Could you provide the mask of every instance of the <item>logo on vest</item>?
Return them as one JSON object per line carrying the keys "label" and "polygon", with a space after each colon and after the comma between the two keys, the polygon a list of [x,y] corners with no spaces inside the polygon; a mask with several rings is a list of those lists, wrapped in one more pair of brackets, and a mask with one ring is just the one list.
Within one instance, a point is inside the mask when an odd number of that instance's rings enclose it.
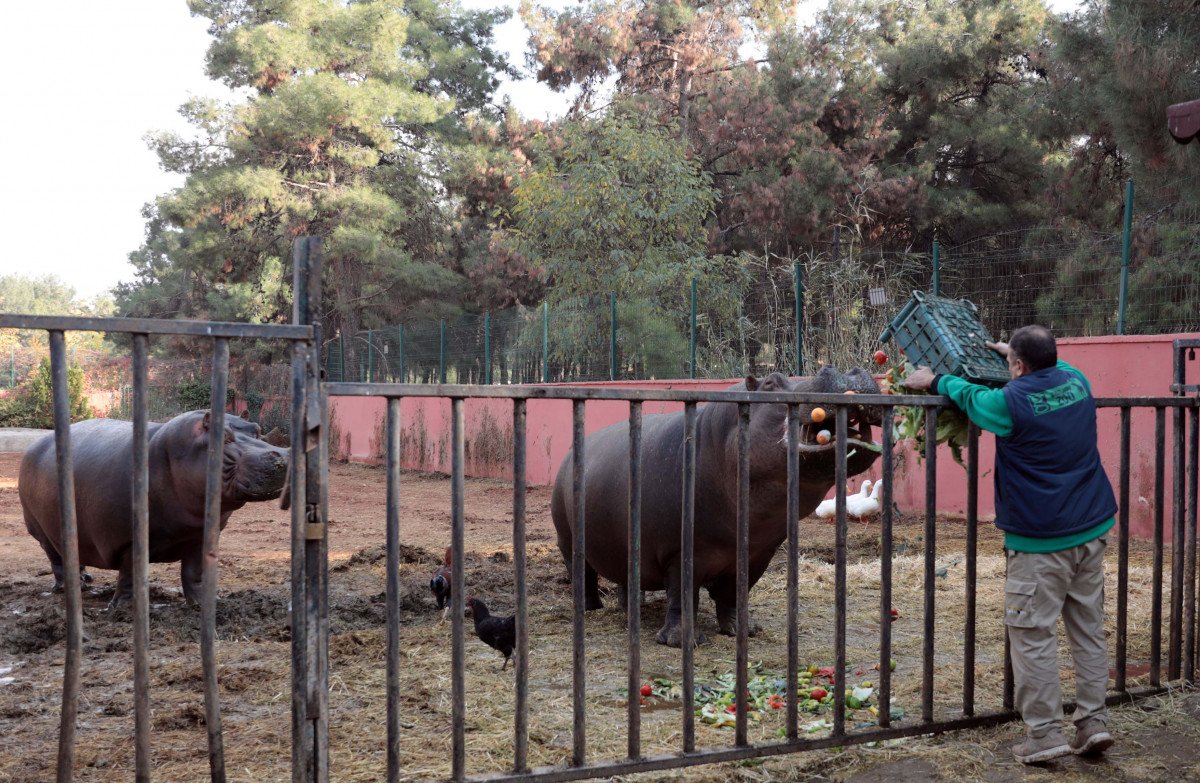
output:
{"label": "logo on vest", "polygon": [[1034,415],[1038,416],[1068,407],[1084,400],[1087,396],[1087,392],[1082,383],[1077,379],[1072,379],[1066,383],[1039,393],[1026,395]]}

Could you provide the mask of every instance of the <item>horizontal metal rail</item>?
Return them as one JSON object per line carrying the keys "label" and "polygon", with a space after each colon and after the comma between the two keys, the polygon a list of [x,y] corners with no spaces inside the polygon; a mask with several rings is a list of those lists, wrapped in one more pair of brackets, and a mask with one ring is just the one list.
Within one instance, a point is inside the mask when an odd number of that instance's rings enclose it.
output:
{"label": "horizontal metal rail", "polygon": [[195,336],[218,338],[243,338],[311,340],[313,335],[313,327],[305,325],[263,324],[139,318],[114,318],[13,314],[0,313],[0,328],[85,331],[116,333]]}
{"label": "horizontal metal rail", "polygon": [[[788,741],[759,745],[713,749],[703,749],[690,753],[667,754],[639,759],[570,767],[540,767],[523,774],[502,773],[469,777],[470,783],[504,783],[534,780],[546,783],[621,776],[630,774],[684,768],[701,765],[786,755],[808,751],[915,736],[930,736],[955,731],[991,727],[1019,719],[1016,711],[1003,711],[939,722],[934,724],[918,724]],[[1128,703],[1166,693],[1169,689],[1165,687],[1152,687],[1108,696],[1105,701],[1109,706]],[[1063,702],[1064,713],[1072,712],[1075,703]]]}

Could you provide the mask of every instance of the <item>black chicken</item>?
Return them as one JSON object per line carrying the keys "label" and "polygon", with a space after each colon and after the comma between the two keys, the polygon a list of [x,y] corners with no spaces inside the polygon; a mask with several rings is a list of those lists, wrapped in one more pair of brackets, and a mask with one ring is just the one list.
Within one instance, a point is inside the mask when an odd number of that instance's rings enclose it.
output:
{"label": "black chicken", "polygon": [[486,644],[502,653],[505,659],[500,671],[504,671],[513,653],[516,640],[516,620],[515,615],[504,618],[491,616],[485,604],[477,598],[471,597],[467,599],[467,607],[474,621],[475,632],[478,638]]}
{"label": "black chicken", "polygon": [[452,593],[452,548],[448,546],[445,552],[443,564],[433,573],[430,583],[430,588],[434,596],[439,609],[444,609],[442,620],[446,620],[450,609],[449,605]]}

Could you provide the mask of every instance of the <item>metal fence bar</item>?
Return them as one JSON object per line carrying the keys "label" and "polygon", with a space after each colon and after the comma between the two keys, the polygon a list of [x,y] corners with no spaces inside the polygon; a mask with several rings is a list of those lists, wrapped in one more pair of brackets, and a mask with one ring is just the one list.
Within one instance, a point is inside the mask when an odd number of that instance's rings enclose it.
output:
{"label": "metal fence bar", "polygon": [[[749,441],[750,406],[742,402],[738,407],[737,445],[738,451],[738,488],[736,566],[736,683],[735,744],[742,747],[748,744],[748,706],[747,689],[748,685],[749,579],[749,534],[750,478]],[[682,589],[691,590],[693,586],[686,584]],[[685,645],[690,644],[690,640],[685,640]]]}
{"label": "metal fence bar", "polygon": [[640,649],[641,611],[641,513],[642,494],[641,453],[642,419],[642,403],[634,401],[629,404],[629,518],[627,549],[629,558],[627,573],[626,595],[628,643],[627,712],[627,758],[635,760],[641,757],[640,730],[641,726],[640,695],[641,663]]}
{"label": "metal fence bar", "polygon": [[1175,408],[1174,416],[1173,506],[1171,596],[1168,679],[1173,680],[1178,679],[1181,673],[1183,598],[1184,544],[1185,537],[1183,500],[1184,496],[1184,438],[1185,420],[1182,408]]}
{"label": "metal fence bar", "polygon": [[[293,783],[311,783],[313,776],[312,762],[314,743],[314,727],[308,720],[308,633],[316,631],[307,625],[306,524],[307,471],[299,469],[298,459],[303,459],[305,419],[303,407],[293,404],[291,423],[292,428],[290,473],[291,531],[291,559],[290,564],[291,596],[289,616],[291,639],[292,697],[292,748],[293,756],[292,777]],[[303,371],[300,357],[293,348],[292,393],[296,393],[298,386],[296,374]]]}
{"label": "metal fence bar", "polygon": [[[64,332],[52,329],[49,334],[51,361],[60,528],[62,569],[66,623],[65,655],[57,764],[57,783],[69,783],[74,780],[74,762],[76,723],[78,707],[82,637],[82,604],[80,566],[70,429],[70,415],[66,348]],[[7,325],[0,316],[0,325]]]}
{"label": "metal fence bar", "polygon": [[968,716],[974,715],[975,687],[977,597],[978,489],[979,477],[979,427],[972,423],[968,430],[967,458],[968,464],[967,482],[965,591],[963,702],[963,715]]}
{"label": "metal fence bar", "polygon": [[1153,559],[1150,658],[1150,679],[1153,686],[1161,685],[1162,641],[1162,599],[1164,535],[1165,429],[1165,409],[1160,406],[1155,408],[1155,442]]}
{"label": "metal fence bar", "polygon": [[1197,503],[1198,459],[1200,459],[1200,417],[1200,410],[1193,408],[1189,411],[1190,424],[1189,437],[1189,466],[1187,478],[1187,490],[1188,500],[1186,570],[1187,587],[1185,598],[1186,603],[1185,622],[1186,633],[1184,679],[1190,682],[1194,681],[1196,666],[1196,629],[1197,527]]}
{"label": "metal fence bar", "polygon": [[526,539],[526,435],[527,413],[525,400],[513,400],[513,433],[514,449],[513,472],[513,557],[517,599],[516,640],[517,644],[515,669],[516,683],[514,743],[514,774],[528,771],[528,650],[529,644]]}
{"label": "metal fence bar", "polygon": [[1127,630],[1128,596],[1129,518],[1129,510],[1130,408],[1124,405],[1120,410],[1120,436],[1119,527],[1117,608],[1116,629],[1116,666],[1115,689],[1120,692],[1127,690],[1126,682],[1128,637]]}
{"label": "metal fence bar", "polygon": [[387,645],[386,656],[387,736],[387,783],[397,783],[400,779],[400,747],[402,712],[400,672],[401,641],[400,636],[400,502],[401,398],[392,398],[387,401],[387,505],[385,538],[387,571],[386,580]]}
{"label": "metal fence bar", "polygon": [[846,507],[848,410],[845,404],[838,404],[835,409],[835,526],[835,588],[834,671],[834,709],[832,736],[845,735],[846,619],[847,603],[847,514]]}
{"label": "metal fence bar", "polygon": [[937,446],[936,437],[928,437],[928,433],[937,433],[938,408],[928,406],[925,410],[925,430],[927,434],[925,446],[925,475],[924,581],[924,632],[922,662],[923,668],[922,695],[922,716],[926,723],[933,722],[934,670],[935,592],[936,566],[936,468]]}
{"label": "metal fence bar", "polygon": [[878,724],[885,728],[890,725],[891,665],[892,630],[891,625],[893,548],[893,469],[894,408],[888,406],[883,409],[882,426],[882,479],[883,483],[880,541],[880,636]]}
{"label": "metal fence bar", "polygon": [[139,783],[150,783],[152,764],[150,739],[151,721],[149,694],[149,516],[148,493],[149,482],[147,377],[148,373],[148,335],[134,334],[132,348],[133,413],[132,536],[131,552],[133,583],[134,700],[135,722],[135,780]]}
{"label": "metal fence bar", "polygon": [[452,542],[452,569],[451,590],[452,636],[452,779],[459,782],[465,778],[465,654],[464,623],[465,549],[465,497],[464,402],[462,398],[453,398],[451,402],[452,416],[451,538]]}
{"label": "metal fence bar", "polygon": [[695,750],[694,679],[695,610],[694,567],[694,525],[695,519],[696,439],[697,408],[695,403],[685,403],[684,418],[684,454],[682,496],[680,585],[680,623],[682,666],[681,703],[683,751],[688,752]]}
{"label": "metal fence bar", "polygon": [[310,326],[269,324],[136,318],[105,318],[74,316],[35,315],[0,313],[0,329],[33,329],[53,331],[86,331],[110,333],[173,335],[219,338],[239,338],[307,340],[312,339],[312,330]]}
{"label": "metal fence bar", "polygon": [[586,492],[584,451],[585,415],[585,401],[577,400],[572,402],[573,424],[573,499],[575,511],[575,524],[573,540],[572,578],[573,596],[573,743],[572,766],[582,766],[586,761],[586,667],[584,626],[586,566],[585,548],[586,544]]}
{"label": "metal fence bar", "polygon": [[800,533],[799,516],[799,466],[800,416],[798,404],[789,404],[787,408],[786,430],[787,464],[787,650],[786,736],[790,741],[798,738],[799,705],[798,699],[799,636],[798,632],[799,616],[799,537]]}
{"label": "metal fence bar", "polygon": [[203,537],[200,643],[204,685],[205,715],[208,737],[208,750],[211,780],[215,783],[224,783],[226,776],[224,758],[215,644],[216,640],[216,606],[219,565],[218,553],[221,517],[222,479],[225,433],[225,410],[228,379],[229,351],[228,339],[219,337],[214,340],[209,419],[204,528]]}

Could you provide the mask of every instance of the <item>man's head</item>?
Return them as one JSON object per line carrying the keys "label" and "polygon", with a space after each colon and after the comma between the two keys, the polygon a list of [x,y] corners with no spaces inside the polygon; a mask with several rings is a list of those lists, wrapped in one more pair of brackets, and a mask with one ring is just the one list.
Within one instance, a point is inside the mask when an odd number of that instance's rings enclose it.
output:
{"label": "man's head", "polygon": [[1029,325],[1017,329],[1009,340],[1008,366],[1013,379],[1057,365],[1057,352],[1055,340],[1049,329],[1040,325]]}

